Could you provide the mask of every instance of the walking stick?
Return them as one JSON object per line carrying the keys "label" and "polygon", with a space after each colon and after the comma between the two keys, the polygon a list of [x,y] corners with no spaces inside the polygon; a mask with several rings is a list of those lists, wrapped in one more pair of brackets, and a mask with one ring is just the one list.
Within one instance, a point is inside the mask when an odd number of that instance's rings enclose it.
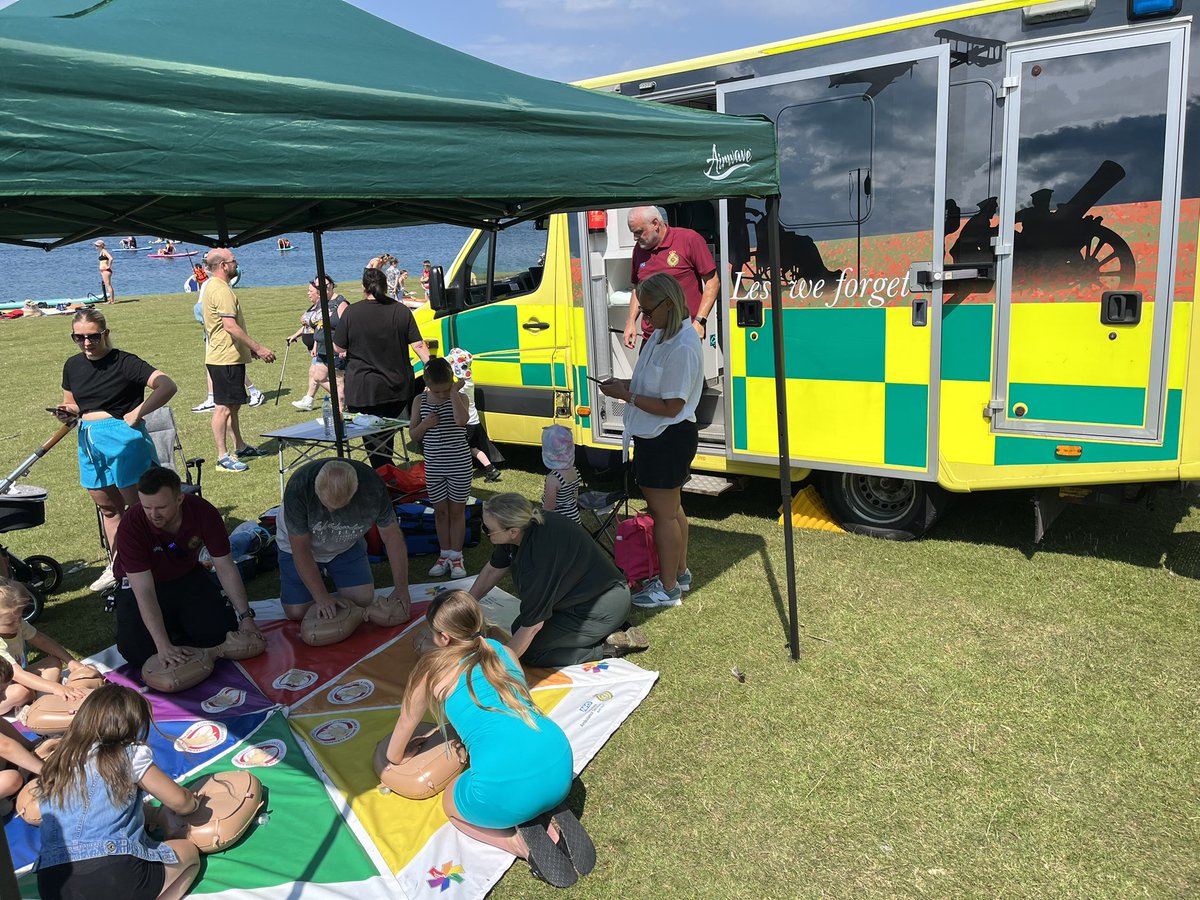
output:
{"label": "walking stick", "polygon": [[285,352],[280,371],[280,378],[274,402],[274,406],[278,407],[279,403],[284,377],[288,355],[292,341],[288,340],[285,346]]}

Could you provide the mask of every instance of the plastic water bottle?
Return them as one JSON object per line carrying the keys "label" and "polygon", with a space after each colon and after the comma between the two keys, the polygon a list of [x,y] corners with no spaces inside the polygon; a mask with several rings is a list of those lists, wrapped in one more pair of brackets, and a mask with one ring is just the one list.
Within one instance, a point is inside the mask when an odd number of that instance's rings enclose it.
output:
{"label": "plastic water bottle", "polygon": [[323,400],[322,409],[322,418],[325,436],[332,436],[334,428],[331,398],[327,395]]}

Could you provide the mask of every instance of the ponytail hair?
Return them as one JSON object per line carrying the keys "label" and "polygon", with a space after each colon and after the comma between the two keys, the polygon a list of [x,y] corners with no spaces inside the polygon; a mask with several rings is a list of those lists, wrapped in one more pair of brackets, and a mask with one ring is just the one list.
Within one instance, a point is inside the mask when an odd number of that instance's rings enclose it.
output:
{"label": "ponytail hair", "polygon": [[[440,696],[433,688],[443,682],[453,673],[456,677],[467,672],[467,687],[472,700],[481,709],[513,715],[532,728],[537,728],[536,717],[543,715],[535,706],[525,683],[511,673],[500,654],[485,638],[487,626],[480,602],[465,590],[447,590],[435,595],[428,608],[425,619],[433,632],[445,634],[449,639],[447,647],[438,647],[422,656],[410,676],[403,700],[405,705],[411,702],[417,686],[423,683],[429,686],[430,706],[438,723],[444,727],[446,697],[453,689],[453,684]],[[501,700],[502,708],[483,706],[476,695],[471,674],[477,667]]]}
{"label": "ponytail hair", "polygon": [[483,509],[504,529],[512,528],[525,529],[534,523],[543,525],[544,521],[542,510],[535,508],[529,499],[517,492],[504,492],[496,495],[485,501]]}
{"label": "ponytail hair", "polygon": [[146,698],[136,691],[113,683],[107,683],[92,691],[81,704],[61,743],[43,766],[40,781],[41,796],[61,806],[72,796],[82,797],[86,790],[86,769],[93,751],[95,765],[115,806],[133,801],[137,788],[127,750],[130,745],[146,740],[151,722],[151,710]]}

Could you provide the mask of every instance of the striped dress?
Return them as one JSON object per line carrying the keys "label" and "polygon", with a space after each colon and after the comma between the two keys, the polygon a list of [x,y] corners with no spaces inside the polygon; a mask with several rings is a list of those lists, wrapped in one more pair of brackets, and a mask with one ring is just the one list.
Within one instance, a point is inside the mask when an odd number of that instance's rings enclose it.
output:
{"label": "striped dress", "polygon": [[[548,476],[556,479],[558,483],[555,505],[552,511],[560,514],[579,524],[582,524],[578,503],[578,495],[580,480],[579,472],[572,466],[570,469],[551,469]],[[569,482],[563,473],[568,473],[574,476]]]}
{"label": "striped dress", "polygon": [[472,475],[472,458],[466,435],[466,427],[455,423],[453,398],[448,398],[440,403],[434,402],[426,392],[420,396],[421,419],[435,414],[439,420],[437,425],[425,431],[421,439],[426,469],[426,480],[431,501],[438,502],[447,498],[455,502],[465,503],[469,495]]}

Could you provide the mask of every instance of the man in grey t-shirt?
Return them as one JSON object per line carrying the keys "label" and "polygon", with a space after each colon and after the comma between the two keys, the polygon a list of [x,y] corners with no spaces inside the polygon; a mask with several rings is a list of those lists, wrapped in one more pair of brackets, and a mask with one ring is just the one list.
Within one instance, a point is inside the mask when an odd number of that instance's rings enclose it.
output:
{"label": "man in grey t-shirt", "polygon": [[[314,602],[322,619],[334,616],[339,598],[364,607],[374,599],[374,580],[367,557],[364,535],[373,525],[377,526],[391,567],[394,587],[388,601],[408,603],[408,561],[406,547],[386,487],[377,473],[366,464],[352,460],[320,459],[299,467],[288,482],[277,521],[277,543],[280,566],[281,600],[286,615],[293,620],[301,619]],[[322,574],[329,575],[337,589],[336,599],[327,589]]]}

